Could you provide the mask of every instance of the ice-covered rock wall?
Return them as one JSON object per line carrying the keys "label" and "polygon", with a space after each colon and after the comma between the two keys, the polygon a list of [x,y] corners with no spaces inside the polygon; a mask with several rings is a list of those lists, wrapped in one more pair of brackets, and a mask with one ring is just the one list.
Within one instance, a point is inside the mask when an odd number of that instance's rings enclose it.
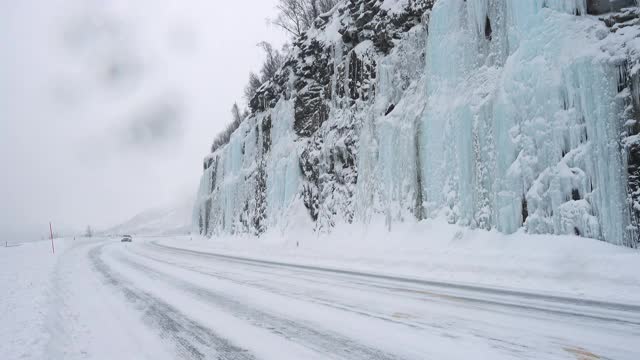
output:
{"label": "ice-covered rock wall", "polygon": [[629,246],[638,246],[640,213],[640,16],[635,1],[565,0],[347,0],[319,18],[314,27],[295,43],[293,52],[275,78],[262,86],[250,104],[251,112],[227,144],[205,158],[205,168],[194,213],[194,229],[205,235],[244,232],[259,234],[272,226],[286,230],[295,218],[318,231],[328,231],[338,223],[385,221],[390,229],[394,223],[442,216],[452,223],[512,233],[522,228],[531,233],[575,234]]}

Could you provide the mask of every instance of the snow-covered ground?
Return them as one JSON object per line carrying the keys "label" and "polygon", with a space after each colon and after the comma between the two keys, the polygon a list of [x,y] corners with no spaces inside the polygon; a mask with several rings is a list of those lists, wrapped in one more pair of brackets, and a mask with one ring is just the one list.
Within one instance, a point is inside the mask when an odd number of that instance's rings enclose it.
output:
{"label": "snow-covered ground", "polygon": [[612,245],[605,242],[573,236],[534,235],[522,233],[507,235],[494,231],[475,230],[448,224],[442,218],[407,224],[394,224],[391,233],[382,220],[365,226],[342,225],[329,234],[314,234],[302,226],[283,232],[271,231],[257,239],[252,236],[232,236],[207,238],[197,237],[177,238],[161,241],[167,245],[233,255],[264,258],[273,260],[403,276],[449,282],[479,284],[490,286],[544,292],[612,301],[640,303],[640,251]]}
{"label": "snow-covered ground", "polygon": [[70,239],[59,239],[55,240],[56,254],[52,254],[50,241],[43,241],[23,244],[19,246],[0,249],[0,260],[2,271],[1,286],[4,295],[0,297],[1,321],[0,334],[3,340],[0,344],[0,359],[127,359],[131,358],[146,359],[172,359],[161,338],[148,331],[141,312],[127,301],[127,296],[106,286],[104,280],[98,276],[89,261],[87,251],[98,244],[104,243],[105,239],[78,239],[74,241]]}
{"label": "snow-covered ground", "polygon": [[[44,349],[48,340],[46,328],[46,321],[48,305],[48,297],[51,293],[51,275],[57,261],[57,257],[52,255],[51,244],[47,242],[37,242],[21,244],[8,244],[3,241],[3,245],[0,249],[0,339],[0,357],[15,359],[19,358],[32,359],[45,358]],[[63,251],[64,245],[59,243],[58,251]]]}
{"label": "snow-covered ground", "polygon": [[636,359],[640,357],[637,340],[640,336],[640,252],[586,239],[477,232],[435,221],[393,229],[371,228],[364,232],[351,227],[313,238],[299,230],[284,237],[271,233],[260,240],[234,237],[209,240],[193,237],[137,238],[129,245],[116,239],[96,238],[58,241],[54,256],[47,241],[0,249],[1,280],[0,358],[5,359],[470,359]]}

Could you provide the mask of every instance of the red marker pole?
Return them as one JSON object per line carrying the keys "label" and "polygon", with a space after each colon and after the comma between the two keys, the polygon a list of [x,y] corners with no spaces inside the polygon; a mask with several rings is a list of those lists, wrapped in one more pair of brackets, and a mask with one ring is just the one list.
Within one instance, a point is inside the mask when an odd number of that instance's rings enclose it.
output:
{"label": "red marker pole", "polygon": [[53,254],[55,254],[55,250],[53,238],[52,227],[51,221],[50,223],[50,234],[52,246],[52,250]]}

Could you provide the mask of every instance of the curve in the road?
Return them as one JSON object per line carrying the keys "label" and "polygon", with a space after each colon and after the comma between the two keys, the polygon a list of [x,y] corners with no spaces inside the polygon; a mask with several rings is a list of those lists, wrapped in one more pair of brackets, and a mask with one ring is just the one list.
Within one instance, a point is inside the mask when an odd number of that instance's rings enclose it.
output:
{"label": "curve in the road", "polygon": [[349,359],[359,359],[386,360],[399,359],[399,357],[357,342],[350,338],[327,329],[319,329],[315,326],[298,320],[290,319],[258,309],[207,288],[198,286],[125,257],[121,257],[117,260],[154,278],[200,298],[206,302],[240,319],[248,322],[257,327],[264,329],[302,345],[322,354],[328,358]]}
{"label": "curve in the road", "polygon": [[154,296],[137,288],[122,278],[116,275],[101,258],[102,249],[106,245],[102,244],[89,251],[89,257],[96,271],[101,274],[107,284],[121,291],[136,308],[144,313],[144,320],[154,328],[159,329],[162,337],[170,340],[174,343],[179,356],[186,359],[209,359],[214,358],[224,360],[254,360],[254,356],[246,350],[235,345],[226,339],[219,336],[209,329],[190,319],[175,308]]}

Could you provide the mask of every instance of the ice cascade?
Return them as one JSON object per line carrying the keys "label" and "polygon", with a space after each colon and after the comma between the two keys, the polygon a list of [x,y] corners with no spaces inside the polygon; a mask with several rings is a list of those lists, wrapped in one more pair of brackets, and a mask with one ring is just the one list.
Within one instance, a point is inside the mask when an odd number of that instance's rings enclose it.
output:
{"label": "ice cascade", "polygon": [[640,75],[640,10],[635,6],[595,15],[594,0],[348,0],[316,21],[315,26],[294,43],[293,51],[276,77],[262,86],[250,104],[251,114],[233,134],[228,144],[206,157],[194,217],[194,230],[208,236],[223,232],[260,234],[270,228],[284,230],[301,222],[317,231],[329,231],[338,223],[384,221],[390,230],[394,223],[442,217],[455,224],[512,233],[522,228],[531,233],[572,234],[604,240],[619,245],[638,246],[640,239]]}

